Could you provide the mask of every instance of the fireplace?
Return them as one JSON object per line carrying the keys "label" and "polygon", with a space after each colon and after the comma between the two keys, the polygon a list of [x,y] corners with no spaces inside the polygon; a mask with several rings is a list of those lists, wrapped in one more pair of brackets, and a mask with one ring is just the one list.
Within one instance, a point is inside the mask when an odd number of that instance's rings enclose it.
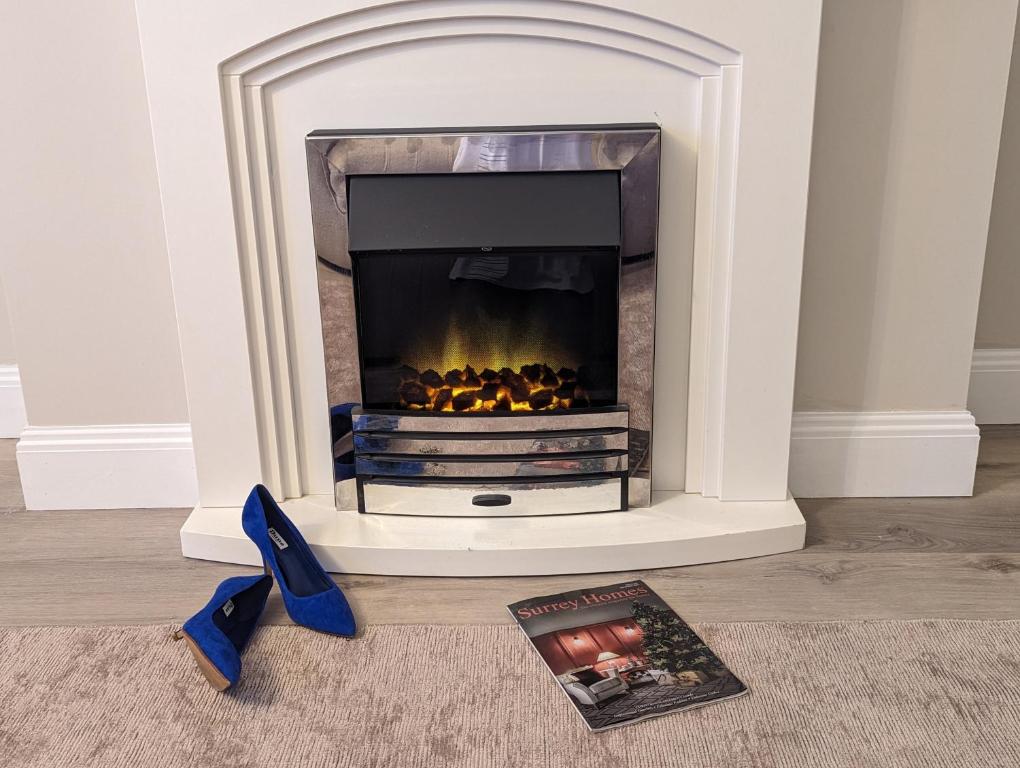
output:
{"label": "fireplace", "polygon": [[371,133],[316,131],[306,139],[339,508],[371,513],[453,516],[514,516],[616,511],[649,504],[659,128],[643,125],[390,131]]}
{"label": "fireplace", "polygon": [[[258,565],[260,556],[240,526],[239,509],[255,481],[267,485],[328,570],[348,573],[444,576],[542,575],[662,567],[770,554],[802,547],[805,521],[787,492],[787,463],[821,0],[752,5],[740,0],[580,3],[563,0],[484,4],[451,0],[378,4],[355,0],[333,8],[313,3],[250,4],[137,0],[137,8],[199,486],[200,501],[181,530],[182,551],[190,557]],[[355,479],[336,482],[337,467],[352,472],[353,434],[330,450],[331,423],[350,419],[341,407],[330,421],[325,408],[363,402],[348,231],[346,178],[359,175],[602,171],[619,173],[621,196],[617,403],[626,405],[628,510],[576,515],[446,517],[358,513]],[[308,131],[321,127],[618,123],[636,120],[661,124],[661,163],[637,129],[574,145],[530,141],[530,154],[482,142],[486,132],[333,132],[309,155]],[[661,215],[656,239],[652,207],[633,203],[642,178],[654,178]],[[499,417],[512,424],[577,415],[567,410]],[[651,392],[653,317],[656,409],[653,441]],[[397,416],[432,419],[451,415],[396,409]],[[479,424],[491,413],[479,412],[453,422]]]}

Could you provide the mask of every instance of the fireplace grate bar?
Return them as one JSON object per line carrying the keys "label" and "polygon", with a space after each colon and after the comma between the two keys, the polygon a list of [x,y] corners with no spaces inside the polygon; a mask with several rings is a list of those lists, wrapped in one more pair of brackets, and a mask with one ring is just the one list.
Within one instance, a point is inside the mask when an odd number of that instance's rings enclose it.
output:
{"label": "fireplace grate bar", "polygon": [[585,430],[629,427],[629,409],[623,405],[592,409],[540,411],[531,413],[516,413],[504,415],[491,412],[469,413],[436,413],[428,411],[391,411],[365,410],[358,406],[352,410],[353,430],[356,434],[373,433],[423,433],[441,432],[456,438],[463,434],[481,435],[481,439],[492,439],[492,434],[509,432],[519,435],[541,432],[546,433],[567,430]]}
{"label": "fireplace grate bar", "polygon": [[618,457],[628,455],[627,449],[610,449],[608,450],[578,451],[549,454],[545,453],[519,454],[461,454],[455,455],[404,453],[359,453],[357,458],[374,459],[389,461],[422,461],[450,463],[467,462],[479,463],[490,462],[549,462]]}
{"label": "fireplace grate bar", "polygon": [[422,457],[439,456],[512,456],[573,454],[612,450],[626,451],[630,448],[629,432],[623,428],[610,430],[585,430],[527,433],[492,433],[488,435],[476,435],[472,433],[455,433],[433,437],[419,437],[420,433],[356,433],[353,438],[355,451],[358,455],[386,454]]}
{"label": "fireplace grate bar", "polygon": [[[531,432],[461,432],[419,431],[399,431],[400,439],[413,440],[521,440],[538,437],[560,438],[615,435],[629,432],[626,426],[613,427],[584,429],[538,430]],[[358,430],[357,435],[373,438],[394,437],[394,430]]]}
{"label": "fireplace grate bar", "polygon": [[495,484],[512,488],[551,485],[567,485],[590,481],[613,479],[627,479],[627,472],[592,472],[576,474],[511,477],[458,477],[440,476],[418,477],[403,477],[387,475],[366,475],[361,478],[364,482],[382,483],[395,486],[420,487],[424,485],[490,485]]}
{"label": "fireplace grate bar", "polygon": [[413,478],[452,477],[501,477],[507,479],[530,478],[538,476],[552,476],[565,477],[582,474],[593,474],[626,471],[628,466],[627,451],[614,451],[604,455],[548,455],[526,458],[515,456],[451,457],[414,455],[407,458],[400,458],[390,455],[356,456],[355,461],[356,472],[359,477],[370,476],[395,476]]}

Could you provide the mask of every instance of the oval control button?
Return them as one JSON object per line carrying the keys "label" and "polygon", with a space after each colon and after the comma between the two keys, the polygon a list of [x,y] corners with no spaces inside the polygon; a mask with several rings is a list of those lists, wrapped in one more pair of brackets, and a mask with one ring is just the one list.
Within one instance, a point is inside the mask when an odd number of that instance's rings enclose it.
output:
{"label": "oval control button", "polygon": [[511,504],[512,499],[508,494],[480,494],[472,497],[472,504],[479,506],[503,506]]}

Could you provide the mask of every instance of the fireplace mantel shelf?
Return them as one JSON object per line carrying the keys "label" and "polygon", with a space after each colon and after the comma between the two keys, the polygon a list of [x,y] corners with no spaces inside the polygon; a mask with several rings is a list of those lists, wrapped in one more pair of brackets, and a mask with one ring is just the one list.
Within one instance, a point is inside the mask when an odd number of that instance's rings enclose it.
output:
{"label": "fireplace mantel shelf", "polygon": [[[805,522],[794,501],[724,502],[696,494],[670,491],[654,493],[651,508],[587,515],[582,529],[570,515],[516,518],[447,518],[359,514],[335,510],[331,495],[307,496],[283,503],[284,510],[302,530],[320,561],[330,572],[343,573],[434,576],[489,576],[540,575],[646,569],[745,558],[796,550],[804,546]],[[181,531],[182,551],[188,557],[259,566],[260,554],[241,529],[240,508],[197,508],[193,511]]]}

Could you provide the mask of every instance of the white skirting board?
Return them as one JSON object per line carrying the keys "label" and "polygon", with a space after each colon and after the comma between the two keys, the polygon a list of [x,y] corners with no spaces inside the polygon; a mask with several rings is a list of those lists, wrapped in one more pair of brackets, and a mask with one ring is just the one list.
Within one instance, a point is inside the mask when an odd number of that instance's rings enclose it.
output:
{"label": "white skirting board", "polygon": [[[656,568],[755,557],[803,548],[806,523],[793,499],[757,502],[725,501],[677,491],[653,492],[652,507],[588,514],[582,527],[578,525],[578,515],[551,515],[534,517],[454,518],[364,514],[335,510],[332,496],[308,496],[283,502],[283,509],[300,530],[327,571],[366,574],[441,576],[494,576],[590,573]],[[195,508],[180,531],[182,552],[187,557],[251,565],[261,564],[259,552],[242,530],[240,508]]]}
{"label": "white skirting board", "polygon": [[26,427],[17,446],[17,460],[27,508],[36,510],[57,509],[94,509],[180,507],[194,506],[198,497],[190,424],[144,424],[138,425],[63,426]]}
{"label": "white skirting board", "polygon": [[796,498],[860,497],[972,496],[980,433],[973,417],[968,411],[893,411],[887,412],[796,412],[793,417],[790,464],[790,489]]}
{"label": "white skirting board", "polygon": [[0,438],[12,438],[20,436],[27,423],[24,401],[18,365],[0,365]]}
{"label": "white skirting board", "polygon": [[976,349],[973,358],[968,401],[968,406],[978,424],[1020,424],[1020,349]]}

